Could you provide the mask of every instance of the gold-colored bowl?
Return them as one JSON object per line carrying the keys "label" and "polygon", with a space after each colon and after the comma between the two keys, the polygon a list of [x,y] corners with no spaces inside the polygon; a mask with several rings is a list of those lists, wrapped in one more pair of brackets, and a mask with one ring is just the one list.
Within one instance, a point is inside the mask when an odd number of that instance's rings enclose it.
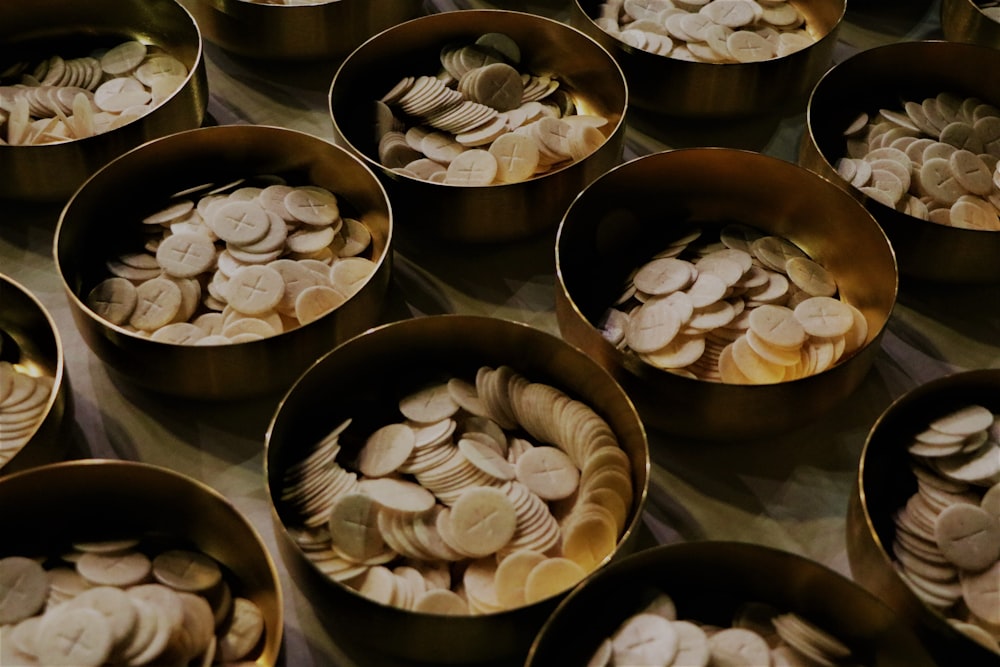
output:
{"label": "gold-colored bowl", "polygon": [[[164,393],[191,398],[232,399],[284,391],[311,363],[338,343],[370,327],[377,320],[388,287],[391,263],[392,213],[385,192],[374,175],[360,162],[339,147],[309,134],[277,127],[239,125],[211,127],[176,134],[147,143],[108,164],[85,183],[64,208],[56,230],[54,248],[56,264],[66,290],[75,323],[90,349],[116,372],[135,384]],[[294,185],[314,184],[334,192],[372,232],[371,258],[378,266],[362,288],[338,308],[308,324],[268,338],[230,345],[200,346],[173,345],[142,338],[104,320],[86,305],[84,299],[91,288],[108,276],[105,260],[142,247],[140,220],[173,193],[205,183],[225,184],[237,178],[278,174]],[[109,215],[109,203],[113,203],[114,215]]]}
{"label": "gold-colored bowl", "polygon": [[276,567],[256,530],[228,500],[211,488],[191,478],[165,468],[131,461],[88,459],[43,466],[0,479],[0,506],[18,509],[0,513],[0,529],[6,537],[0,546],[0,556],[43,556],[63,553],[73,541],[96,541],[156,534],[188,544],[219,562],[234,578],[233,593],[256,602],[263,615],[265,629],[261,651],[254,664],[263,667],[277,665],[283,634],[283,612],[282,593]]}
{"label": "gold-colored bowl", "polygon": [[418,0],[350,0],[316,1],[312,4],[286,6],[242,0],[180,0],[195,17],[206,39],[233,53],[254,59],[292,61],[333,59],[345,56],[367,38],[388,27],[419,16],[423,13],[423,4]]}
{"label": "gold-colored bowl", "polygon": [[612,558],[634,549],[648,488],[649,454],[644,429],[629,399],[609,375],[579,351],[559,339],[527,325],[499,319],[473,316],[441,315],[406,320],[375,328],[339,346],[309,369],[288,392],[277,411],[267,433],[266,475],[279,544],[286,562],[318,611],[330,620],[327,626],[344,641],[366,646],[384,654],[436,664],[499,661],[525,656],[530,641],[562,595],[557,595],[531,605],[494,614],[458,617],[424,614],[382,605],[325,576],[309,561],[287,532],[290,510],[280,502],[284,470],[300,459],[335,426],[350,416],[357,423],[389,423],[400,396],[441,375],[473,378],[480,365],[507,365],[533,381],[549,383],[591,406],[611,427],[631,461],[634,498],[625,530]]}
{"label": "gold-colored bowl", "polygon": [[68,381],[65,373],[63,344],[51,315],[31,292],[10,277],[0,274],[0,335],[4,339],[0,343],[0,360],[11,362],[18,371],[34,376],[48,376],[53,382],[51,393],[39,415],[38,424],[27,442],[4,463],[0,462],[0,474],[7,474],[64,458],[69,449],[64,427],[72,411]]}
{"label": "gold-colored bowl", "polygon": [[48,145],[0,145],[0,199],[43,201],[65,201],[90,175],[113,158],[151,139],[200,126],[204,117],[208,100],[208,86],[200,32],[192,16],[173,0],[96,0],[85,2],[70,0],[39,0],[27,3],[13,2],[0,3],[0,49],[5,55],[4,67],[20,60],[46,57],[58,53],[65,57],[85,55],[95,48],[112,46],[126,40],[135,40],[164,49],[187,66],[188,75],[181,87],[160,105],[139,119],[111,131],[84,139]]}
{"label": "gold-colored bowl", "polygon": [[941,613],[924,604],[900,577],[893,566],[889,548],[894,540],[895,528],[892,517],[917,489],[916,479],[911,470],[907,447],[916,432],[925,429],[930,421],[954,409],[975,403],[1000,414],[1000,369],[961,372],[935,379],[904,394],[886,409],[870,430],[861,456],[847,515],[847,552],[854,579],[881,599],[907,623],[918,629],[928,648],[939,659],[939,664],[977,667],[997,664],[998,656],[952,627]]}
{"label": "gold-colored bowl", "polygon": [[[467,242],[490,242],[520,239],[555,228],[566,206],[588,183],[620,161],[624,143],[627,88],[622,72],[608,53],[592,39],[563,23],[530,14],[499,10],[465,10],[424,16],[386,30],[364,43],[346,59],[333,80],[328,98],[336,139],[356,154],[381,177],[395,208],[400,232],[418,237],[427,234],[446,239]],[[558,76],[562,89],[571,93],[578,110],[607,117],[606,142],[589,156],[572,164],[523,182],[476,187],[445,185],[398,174],[378,163],[373,126],[373,105],[405,76],[439,72],[441,47],[454,42],[471,42],[486,32],[504,32],[519,45],[522,55],[521,71]]]}
{"label": "gold-colored bowl", "polygon": [[886,232],[896,253],[902,277],[944,282],[1000,282],[1000,233],[951,227],[909,216],[874,200],[850,185],[837,173],[834,165],[846,152],[846,141],[843,132],[861,112],[872,113],[881,108],[898,109],[901,100],[920,100],[945,92],[977,97],[990,104],[1000,105],[1000,91],[995,74],[1000,70],[1000,50],[980,46],[940,41],[897,42],[863,51],[834,66],[817,84],[810,97],[806,119],[807,127],[800,146],[799,163],[843,187],[865,205]]}
{"label": "gold-colored bowl", "polygon": [[[653,154],[632,160],[597,180],[575,200],[562,221],[556,241],[556,313],[562,336],[610,371],[636,403],[646,426],[693,438],[716,439],[751,438],[788,430],[810,421],[853,392],[868,371],[878,350],[881,335],[896,301],[897,275],[892,250],[877,224],[858,202],[825,180],[793,164],[757,153],[721,148],[693,148]],[[862,311],[868,322],[868,341],[854,355],[823,372],[796,380],[764,385],[735,385],[691,379],[653,367],[619,350],[605,339],[596,325],[618,295],[629,273],[692,223],[717,223],[740,222],[789,240],[834,274],[842,298]]]}
{"label": "gold-colored bowl", "polygon": [[772,605],[781,613],[797,613],[847,644],[856,662],[874,667],[930,667],[934,664],[911,629],[900,622],[890,609],[856,584],[820,564],[797,555],[749,543],[707,541],[660,546],[637,553],[614,564],[579,585],[559,606],[533,643],[526,667],[544,667],[557,664],[585,665],[603,639],[610,636],[630,616],[643,609],[656,593],[667,593],[676,603],[678,618],[729,627],[735,611],[745,603],[757,602]]}
{"label": "gold-colored bowl", "polygon": [[636,49],[601,29],[594,20],[600,16],[601,0],[574,0],[570,8],[570,23],[592,37],[609,51],[621,67],[629,85],[629,103],[640,109],[670,116],[689,117],[732,117],[800,110],[814,84],[831,65],[838,32],[845,13],[845,0],[795,0],[791,2],[805,17],[809,31],[816,40],[812,45],[783,57],[752,63],[711,63],[691,62]]}
{"label": "gold-colored bowl", "polygon": [[942,0],[940,18],[943,35],[947,41],[970,43],[1000,49],[1000,22],[987,16],[980,5],[976,0]]}

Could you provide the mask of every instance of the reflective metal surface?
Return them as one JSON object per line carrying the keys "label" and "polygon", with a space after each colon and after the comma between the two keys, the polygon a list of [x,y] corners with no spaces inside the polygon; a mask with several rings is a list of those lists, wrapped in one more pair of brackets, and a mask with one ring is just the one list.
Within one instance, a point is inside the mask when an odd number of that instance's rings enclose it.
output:
{"label": "reflective metal surface", "polygon": [[40,415],[38,425],[28,441],[4,464],[0,464],[0,476],[64,458],[69,449],[64,426],[71,420],[71,395],[65,373],[63,344],[53,319],[36,297],[20,284],[0,273],[0,334],[3,338],[0,349],[0,359],[12,363],[22,371],[35,376],[45,375],[53,379],[53,389]]}
{"label": "reflective metal surface", "polygon": [[286,6],[241,0],[180,0],[196,18],[206,39],[233,53],[260,60],[307,60],[330,59],[344,56],[369,37],[386,28],[423,14],[423,3],[418,0],[338,0],[307,5]]}
{"label": "reflective metal surface", "polygon": [[33,146],[0,145],[0,199],[64,201],[96,170],[115,157],[148,140],[202,125],[208,101],[208,87],[200,33],[192,16],[173,0],[34,0],[30,2],[0,2],[0,50],[4,55],[3,67],[19,60],[47,57],[57,53],[66,56],[84,55],[97,47],[106,48],[130,39],[161,47],[186,65],[189,73],[182,87],[159,106],[141,118],[109,132],[84,139],[56,144]]}
{"label": "reflective metal surface", "polygon": [[986,16],[976,0],[941,0],[941,8],[940,21],[943,34],[948,41],[970,43],[1000,49],[1000,22]]}
{"label": "reflective metal surface", "polygon": [[605,32],[593,22],[600,14],[601,0],[574,0],[570,9],[570,22],[604,46],[615,58],[624,72],[629,87],[630,103],[638,108],[673,116],[710,117],[726,117],[766,113],[797,106],[800,110],[813,85],[831,65],[839,28],[845,12],[845,0],[795,0],[791,2],[805,17],[810,32],[817,40],[813,45],[784,57],[760,62],[719,64],[691,62],[650,53],[630,46]]}
{"label": "reflective metal surface", "polygon": [[895,401],[882,415],[869,432],[862,454],[847,516],[847,544],[849,561],[854,579],[894,609],[903,620],[915,627],[941,665],[960,665],[967,667],[997,665],[1000,657],[952,628],[941,614],[923,603],[897,574],[887,549],[893,542],[895,529],[892,517],[917,489],[916,477],[911,473],[911,460],[906,448],[916,432],[925,429],[929,422],[953,409],[975,403],[1000,413],[1000,369],[961,372],[942,377],[917,387]]}
{"label": "reflective metal surface", "polygon": [[[610,371],[636,403],[646,426],[697,439],[743,439],[781,432],[810,421],[852,393],[872,365],[884,327],[895,304],[897,287],[896,267],[890,246],[875,221],[857,202],[831,183],[791,163],[754,153],[729,149],[697,148],[658,153],[632,160],[597,180],[574,201],[560,225],[556,246],[557,279],[556,314],[563,337]],[[738,221],[790,240],[835,275],[842,298],[861,310],[869,324],[868,341],[854,356],[821,373],[793,381],[767,385],[732,385],[690,379],[652,367],[618,350],[603,337],[595,325],[617,296],[628,274],[693,223],[718,223]]]}
{"label": "reflective metal surface", "polygon": [[[601,46],[580,32],[560,22],[529,14],[495,10],[467,10],[426,16],[388,29],[367,41],[347,58],[332,81],[329,102],[336,140],[362,158],[383,180],[397,214],[397,224],[401,234],[426,235],[466,242],[492,242],[524,238],[555,227],[568,204],[581,189],[621,160],[625,131],[624,118],[628,98],[624,77],[614,60]],[[562,89],[571,92],[579,111],[605,116],[609,122],[602,130],[608,137],[604,144],[589,156],[571,165],[524,182],[480,187],[467,187],[439,184],[400,175],[379,165],[374,137],[372,102],[382,97],[405,76],[439,71],[441,47],[452,42],[472,41],[485,32],[499,31],[512,37],[522,50],[522,71],[558,76]]]}
{"label": "reflective metal surface", "polygon": [[842,179],[833,166],[846,152],[843,130],[862,112],[872,113],[880,108],[898,108],[901,100],[919,100],[948,91],[965,96],[974,96],[996,106],[1000,104],[1000,50],[980,46],[940,41],[894,43],[860,52],[831,69],[817,84],[809,100],[806,131],[801,142],[799,163],[838,184],[865,205],[886,232],[896,253],[901,277],[942,282],[1000,282],[1000,233],[956,228],[918,219],[890,208],[868,197]]}
{"label": "reflective metal surface", "polygon": [[[507,364],[533,381],[547,382],[593,407],[611,426],[632,463],[634,498],[624,535],[620,539],[614,557],[633,550],[648,489],[649,456],[645,433],[632,404],[610,376],[579,351],[559,339],[526,325],[500,319],[474,316],[442,315],[405,320],[373,329],[341,345],[310,368],[284,397],[268,430],[265,467],[272,510],[283,558],[339,643],[359,643],[389,655],[436,664],[510,660],[524,656],[534,635],[560,599],[559,595],[525,607],[489,615],[453,617],[422,614],[378,604],[319,573],[289,536],[283,520],[287,511],[280,502],[283,474],[288,466],[304,457],[322,437],[349,416],[357,424],[383,424],[398,419],[398,398],[430,380],[448,376],[474,377],[479,366]],[[348,461],[354,453],[345,449],[343,456]]]}
{"label": "reflective metal surface", "polygon": [[91,459],[47,465],[0,479],[0,507],[17,509],[0,513],[0,530],[5,537],[0,544],[0,556],[17,555],[27,556],[63,553],[71,541],[94,541],[156,533],[186,541],[227,568],[239,584],[232,592],[255,602],[263,613],[265,638],[256,664],[262,667],[276,665],[282,641],[283,627],[282,593],[275,566],[256,530],[225,498],[205,484],[165,468],[130,461]]}
{"label": "reflective metal surface", "polygon": [[[241,125],[204,128],[180,133],[149,143],[117,159],[98,172],[74,196],[63,210],[56,232],[54,253],[76,324],[89,347],[116,372],[139,385],[168,394],[193,398],[228,399],[284,391],[310,364],[336,344],[368,328],[377,320],[388,287],[391,263],[392,215],[385,193],[375,176],[360,162],[339,147],[308,134],[276,127]],[[281,175],[292,184],[314,184],[328,189],[372,231],[372,259],[378,266],[365,285],[343,305],[307,325],[264,339],[239,344],[202,347],[166,344],[136,336],[96,315],[82,301],[91,288],[108,275],[104,260],[130,249],[141,247],[141,219],[173,193],[205,182],[224,184],[242,176]]]}
{"label": "reflective metal surface", "polygon": [[844,642],[851,649],[854,662],[875,667],[930,667],[934,665],[913,633],[885,605],[851,581],[817,563],[800,556],[748,543],[707,541],[656,547],[633,555],[614,564],[582,583],[561,603],[532,646],[526,667],[547,667],[551,665],[585,665],[602,639],[611,635],[626,618],[642,609],[655,593],[664,592],[673,597],[680,619],[690,618],[728,628],[734,612],[745,602],[761,602],[775,606],[779,611],[798,613]]}

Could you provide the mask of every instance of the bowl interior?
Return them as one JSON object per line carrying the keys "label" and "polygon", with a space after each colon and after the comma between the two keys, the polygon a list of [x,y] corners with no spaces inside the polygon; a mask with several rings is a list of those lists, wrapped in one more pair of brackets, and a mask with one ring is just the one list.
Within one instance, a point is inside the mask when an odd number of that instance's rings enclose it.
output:
{"label": "bowl interior", "polygon": [[[624,118],[628,95],[623,74],[611,56],[591,38],[563,23],[530,14],[499,10],[466,10],[425,16],[387,29],[365,42],[346,59],[331,83],[329,103],[336,140],[363,159],[382,180],[397,211],[398,229],[416,242],[430,238],[461,242],[486,243],[520,240],[555,228],[565,208],[576,194],[600,174],[620,162],[624,144]],[[587,156],[521,182],[480,186],[442,184],[396,173],[378,163],[372,106],[407,75],[436,74],[440,69],[441,48],[454,43],[468,43],[489,32],[505,33],[517,43],[522,55],[519,71],[559,77],[559,89],[570,96],[579,112],[603,116],[609,121],[599,130],[606,139]]]}
{"label": "bowl interior", "polygon": [[[892,250],[877,224],[856,201],[826,181],[790,163],[753,153],[726,149],[685,149],[650,155],[622,165],[588,187],[565,214],[557,241],[557,315],[563,336],[584,349],[615,375],[637,403],[646,423],[676,433],[707,438],[758,435],[799,425],[847,395],[870,367],[872,351],[896,302],[896,269]],[[693,380],[632,361],[603,338],[596,324],[621,291],[629,273],[693,225],[713,226],[735,221],[790,240],[835,276],[841,298],[859,309],[868,321],[868,342],[853,357],[817,375],[770,385],[739,386]]]}
{"label": "bowl interior", "polygon": [[[890,610],[861,588],[819,564],[796,555],[752,544],[719,542],[698,542],[655,547],[621,560],[581,584],[562,602],[533,643],[527,666],[534,667],[560,663],[585,665],[601,641],[612,634],[625,619],[641,610],[658,593],[667,593],[676,603],[678,619],[689,619],[729,627],[735,611],[744,603],[759,602],[772,605],[781,612],[796,612],[846,643],[859,663],[871,665],[932,665],[912,631],[900,624]],[[781,578],[765,575],[781,571]]]}
{"label": "bowl interior", "polygon": [[518,71],[557,77],[561,82],[560,88],[571,94],[579,113],[600,115],[608,119],[608,128],[612,131],[622,123],[626,104],[626,90],[619,71],[605,51],[584,35],[559,22],[530,14],[497,10],[469,10],[426,16],[389,28],[370,39],[351,54],[338,71],[330,89],[330,108],[336,130],[357,151],[377,164],[376,138],[372,130],[372,102],[381,98],[405,76],[435,75],[441,69],[440,54],[443,47],[455,43],[470,43],[486,32],[501,32],[512,38],[520,47],[522,58]]}
{"label": "bowl interior", "polygon": [[914,218],[870,198],[848,184],[833,167],[847,152],[844,131],[861,112],[873,114],[881,108],[900,110],[904,101],[922,101],[943,92],[952,92],[963,97],[974,97],[994,106],[1000,105],[1000,92],[991,76],[1000,66],[1000,51],[976,45],[936,41],[894,43],[860,52],[835,66],[817,83],[810,97],[799,162],[845,188],[869,209],[889,236],[898,258],[900,273],[914,278],[948,282],[995,282],[1000,280],[1000,234],[991,231],[960,229]]}
{"label": "bowl interior", "polygon": [[893,516],[917,490],[917,481],[911,470],[911,457],[906,448],[916,433],[925,429],[931,421],[962,407],[978,404],[1000,414],[1000,371],[991,369],[956,373],[925,383],[896,400],[870,430],[860,461],[857,496],[862,512],[849,515],[849,557],[857,581],[883,598],[903,617],[926,630],[929,647],[938,654],[970,665],[993,664],[995,655],[962,635],[948,625],[943,615],[922,602],[897,575],[891,563],[890,549],[896,532]]}
{"label": "bowl interior", "polygon": [[18,512],[4,512],[0,518],[0,526],[8,537],[0,548],[0,555],[47,555],[63,553],[71,541],[95,541],[149,534],[158,534],[182,540],[215,559],[233,574],[240,587],[234,593],[253,600],[263,612],[266,636],[257,664],[274,666],[281,646],[283,613],[281,592],[274,564],[255,530],[229,502],[210,488],[172,471],[140,463],[108,460],[87,460],[41,467],[0,479],[0,502],[6,507],[18,507]]}
{"label": "bowl interior", "polygon": [[8,457],[0,457],[0,470],[7,473],[35,463],[56,459],[65,448],[58,440],[57,435],[66,407],[66,392],[63,385],[64,363],[62,342],[54,322],[39,301],[22,286],[5,276],[0,275],[0,335],[0,359],[13,364],[18,371],[36,377],[43,376],[51,378],[53,382],[51,393],[38,415],[38,422],[29,440],[17,452],[10,452]]}
{"label": "bowl interior", "polygon": [[601,14],[601,0],[575,0],[570,11],[571,22],[607,48],[622,67],[630,87],[630,100],[635,106],[654,113],[683,117],[737,117],[801,109],[812,86],[829,67],[846,6],[842,0],[794,0],[790,3],[805,17],[807,29],[816,41],[807,47],[778,58],[748,63],[723,63],[693,62],[636,49],[601,29],[595,21]]}

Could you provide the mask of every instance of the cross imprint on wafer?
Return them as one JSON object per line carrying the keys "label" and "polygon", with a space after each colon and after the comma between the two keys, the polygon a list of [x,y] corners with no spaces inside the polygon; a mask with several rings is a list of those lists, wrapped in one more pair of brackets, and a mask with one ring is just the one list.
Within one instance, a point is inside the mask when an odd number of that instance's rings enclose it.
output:
{"label": "cross imprint on wafer", "polygon": [[68,631],[62,628],[55,639],[60,642],[60,649],[64,654],[70,655],[79,645],[88,651],[92,649],[92,645],[86,641],[87,637],[86,628],[78,627]]}

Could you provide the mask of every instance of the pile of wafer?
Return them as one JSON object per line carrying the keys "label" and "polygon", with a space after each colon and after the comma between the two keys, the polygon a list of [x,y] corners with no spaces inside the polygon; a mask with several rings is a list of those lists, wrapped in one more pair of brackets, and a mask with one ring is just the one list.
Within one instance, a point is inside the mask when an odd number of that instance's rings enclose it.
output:
{"label": "pile of wafer", "polygon": [[357,455],[346,456],[341,444],[357,438],[348,419],[284,471],[281,498],[289,531],[302,551],[322,573],[383,604],[437,614],[487,614],[530,604],[566,590],[611,556],[629,521],[634,500],[631,463],[608,424],[588,406],[549,385],[528,380],[509,367],[481,368],[474,379],[452,377],[429,384],[399,400],[401,419],[362,435]]}
{"label": "pile of wafer", "polygon": [[27,372],[21,366],[5,360],[0,362],[0,467],[7,463],[28,441],[37,430],[50,400],[55,381],[48,375]]}
{"label": "pile of wafer", "polygon": [[884,205],[914,217],[965,229],[1000,232],[1000,110],[976,98],[946,92],[920,100],[903,100],[898,108],[883,108],[872,114],[862,113],[845,129],[846,155],[835,162],[836,169],[841,177],[866,195]]}
{"label": "pile of wafer", "polygon": [[77,667],[166,665],[198,665],[229,664],[253,657],[265,633],[263,615],[255,602],[239,595],[239,583],[212,558],[201,552],[165,542],[162,535],[141,540],[132,538],[75,543],[61,555],[38,558],[11,556],[0,559],[0,665],[63,665]]}
{"label": "pile of wafer", "polygon": [[945,615],[956,628],[984,646],[1000,654],[1000,483],[1000,416],[984,406],[972,404],[952,410],[918,428],[908,446],[918,490],[893,517],[896,529],[891,549],[897,572],[922,602]]}
{"label": "pile of wafer", "polygon": [[441,71],[404,77],[376,102],[376,138],[380,164],[410,177],[453,185],[474,186],[519,182],[582,159],[599,148],[606,138],[601,129],[608,123],[605,117],[577,113],[572,96],[563,90],[555,73],[538,75],[521,71],[522,53],[515,41],[502,33],[486,33],[471,43],[446,45],[440,53]]}
{"label": "pile of wafer", "polygon": [[831,666],[851,664],[851,649],[836,637],[795,613],[781,613],[778,609],[763,603],[746,603],[736,610],[729,628],[688,620],[679,620],[675,603],[668,594],[659,593],[639,612],[626,619],[613,634],[602,642],[588,664],[592,667],[628,667],[640,665],[644,667],[776,666],[801,667],[821,665]]}
{"label": "pile of wafer", "polygon": [[174,195],[166,206],[155,209],[141,221],[145,239],[142,246],[105,261],[111,276],[89,290],[85,301],[93,311],[111,323],[160,342],[189,345],[220,345],[260,340],[309,323],[336,309],[362,288],[375,270],[376,263],[364,256],[371,244],[371,232],[360,220],[341,214],[342,203],[332,191],[313,185],[289,186],[276,177],[252,183],[241,180],[221,186],[206,185]]}
{"label": "pile of wafer", "polygon": [[634,48],[680,60],[710,63],[749,63],[783,57],[812,45],[816,41],[806,26],[806,17],[791,3],[784,0],[764,0],[760,2],[749,0],[608,0],[599,6],[600,15],[594,21],[601,29]]}
{"label": "pile of wafer", "polygon": [[868,333],[867,321],[861,311],[838,297],[836,277],[789,240],[735,222],[722,227],[715,237],[696,227],[683,234],[628,276],[623,293],[597,324],[608,341],[652,366],[691,378],[735,384],[765,384],[781,382],[820,373],[855,352],[865,343]]}
{"label": "pile of wafer", "polygon": [[[160,49],[135,40],[129,40],[82,57],[71,58],[53,55],[37,63],[17,62],[0,75],[0,117],[0,144],[27,145],[56,143],[86,138],[118,128],[143,116],[174,94],[187,81],[188,69],[181,61]],[[8,80],[17,82],[6,86]]]}

